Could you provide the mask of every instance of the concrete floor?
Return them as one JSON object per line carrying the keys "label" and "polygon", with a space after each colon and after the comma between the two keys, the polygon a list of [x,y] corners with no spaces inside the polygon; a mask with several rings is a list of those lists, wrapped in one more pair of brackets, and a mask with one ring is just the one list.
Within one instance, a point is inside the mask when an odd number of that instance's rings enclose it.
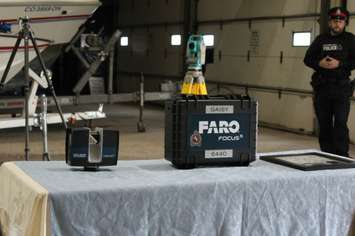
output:
{"label": "concrete floor", "polygon": [[[144,120],[146,127],[146,133],[137,133],[137,123],[139,111],[136,105],[129,104],[119,105],[106,105],[104,109],[108,116],[106,120],[97,120],[93,122],[93,126],[104,127],[111,127],[120,129],[120,142],[119,159],[123,160],[152,159],[159,159],[164,158],[164,112],[162,108],[158,106],[147,106],[144,112]],[[259,128],[257,152],[265,152],[291,150],[302,149],[318,148],[318,143],[315,137],[300,135],[263,128]],[[0,147],[1,153],[0,158],[0,162],[7,161],[23,160],[24,146],[24,129],[20,129],[0,130]],[[49,127],[49,146],[51,159],[62,160],[65,158],[65,133],[59,125],[53,125]],[[31,151],[30,160],[40,160],[42,157],[42,139],[40,131],[35,128],[31,134],[30,147]],[[92,106],[80,106],[80,110],[95,110],[96,108]],[[350,150],[351,156],[355,156],[355,146],[351,145]],[[73,108],[67,108],[64,110],[78,110],[78,106]]]}

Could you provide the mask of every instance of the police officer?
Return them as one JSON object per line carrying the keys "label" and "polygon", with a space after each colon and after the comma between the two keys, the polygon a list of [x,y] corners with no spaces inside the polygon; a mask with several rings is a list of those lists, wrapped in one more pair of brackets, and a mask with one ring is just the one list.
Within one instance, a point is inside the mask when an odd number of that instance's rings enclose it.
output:
{"label": "police officer", "polygon": [[314,91],[314,106],[319,125],[319,141],[321,150],[327,152],[348,157],[349,143],[349,133],[347,125],[348,117],[350,109],[350,98],[353,92],[352,84],[349,78],[352,70],[355,69],[355,38],[353,34],[345,31],[345,28],[349,21],[349,12],[342,8],[336,7],[329,10],[328,14],[329,18],[329,32],[317,36],[307,51],[304,59],[304,63],[315,71],[312,77],[311,85]]}

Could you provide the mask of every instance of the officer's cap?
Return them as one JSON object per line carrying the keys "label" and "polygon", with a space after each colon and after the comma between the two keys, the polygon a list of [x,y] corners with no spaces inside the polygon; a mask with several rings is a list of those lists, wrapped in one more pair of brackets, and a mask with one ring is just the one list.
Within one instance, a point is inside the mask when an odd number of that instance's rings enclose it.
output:
{"label": "officer's cap", "polygon": [[333,19],[344,20],[348,23],[349,17],[349,13],[346,9],[339,7],[334,7],[329,10],[328,13],[329,20]]}

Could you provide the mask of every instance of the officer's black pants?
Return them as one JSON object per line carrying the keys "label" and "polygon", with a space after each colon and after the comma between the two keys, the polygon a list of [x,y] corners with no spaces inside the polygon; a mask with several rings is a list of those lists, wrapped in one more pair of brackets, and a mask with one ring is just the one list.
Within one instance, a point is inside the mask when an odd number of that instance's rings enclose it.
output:
{"label": "officer's black pants", "polygon": [[347,125],[348,117],[350,109],[350,94],[351,88],[348,86],[341,86],[333,84],[334,85],[329,85],[323,86],[315,92],[314,103],[315,110],[319,125],[319,139],[320,147],[322,151],[344,156],[348,156],[349,146],[349,131]]}

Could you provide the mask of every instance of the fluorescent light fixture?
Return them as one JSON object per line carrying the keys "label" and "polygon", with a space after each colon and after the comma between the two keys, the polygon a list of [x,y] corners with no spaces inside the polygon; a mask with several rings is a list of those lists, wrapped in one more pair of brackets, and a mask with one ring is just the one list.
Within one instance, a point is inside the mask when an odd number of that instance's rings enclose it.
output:
{"label": "fluorescent light fixture", "polygon": [[311,32],[293,32],[292,46],[299,47],[303,47],[310,46],[311,42]]}
{"label": "fluorescent light fixture", "polygon": [[171,45],[174,46],[180,46],[181,44],[181,35],[179,34],[175,34],[177,35],[171,35]]}
{"label": "fluorescent light fixture", "polygon": [[120,46],[127,47],[128,45],[128,43],[129,41],[127,36],[122,36],[120,39]]}
{"label": "fluorescent light fixture", "polygon": [[204,35],[203,37],[205,46],[209,46],[210,47],[214,46],[214,35]]}

